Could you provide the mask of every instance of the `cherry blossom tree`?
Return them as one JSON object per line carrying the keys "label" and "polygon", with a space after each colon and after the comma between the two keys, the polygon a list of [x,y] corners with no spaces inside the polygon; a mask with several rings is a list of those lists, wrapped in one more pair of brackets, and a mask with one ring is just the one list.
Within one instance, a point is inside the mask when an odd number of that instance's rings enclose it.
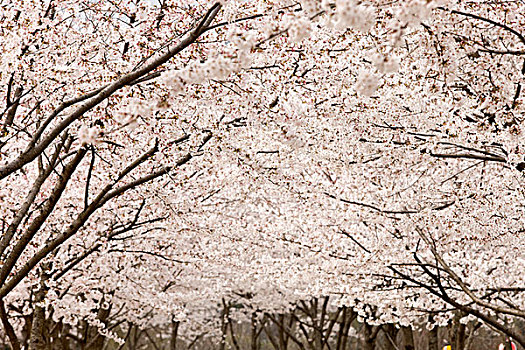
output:
{"label": "cherry blossom tree", "polygon": [[[0,76],[0,217],[1,221],[0,314],[5,333],[15,350],[26,344],[37,350],[56,337],[57,328],[76,338],[83,329],[85,348],[100,348],[105,336],[121,341],[109,325],[170,326],[174,332],[192,338],[204,334],[235,337],[228,316],[240,299],[244,308],[235,315],[253,325],[254,337],[264,330],[263,322],[300,307],[306,319],[314,313],[304,304],[313,300],[332,300],[330,312],[349,312],[366,325],[367,339],[373,339],[382,325],[450,324],[460,311],[462,324],[477,319],[525,345],[525,336],[513,329],[513,322],[525,316],[523,205],[522,85],[525,73],[524,2],[403,1],[239,1],[57,1],[23,1],[2,4]],[[328,342],[317,329],[302,334],[313,348]],[[317,321],[330,328],[326,307]]]}

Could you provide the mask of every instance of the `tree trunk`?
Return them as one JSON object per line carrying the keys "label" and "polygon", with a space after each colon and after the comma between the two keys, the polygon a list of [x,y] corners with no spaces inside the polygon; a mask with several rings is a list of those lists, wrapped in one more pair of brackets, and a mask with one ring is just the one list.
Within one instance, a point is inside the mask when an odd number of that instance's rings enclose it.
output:
{"label": "tree trunk", "polygon": [[225,350],[228,323],[227,321],[228,317],[229,309],[223,297],[222,301],[223,305],[223,309],[221,313],[221,338],[219,346],[219,350]]}
{"label": "tree trunk", "polygon": [[471,345],[474,338],[474,335],[478,329],[482,326],[482,323],[478,321],[476,322],[470,322],[470,326],[469,335],[466,342],[465,346],[465,350],[469,350]]}
{"label": "tree trunk", "polygon": [[451,334],[449,333],[450,340],[450,344],[451,344],[454,350],[463,350],[465,346],[466,334],[466,327],[464,324],[460,323],[460,319],[465,315],[461,312],[457,312],[453,318],[452,325]]}
{"label": "tree trunk", "polygon": [[39,288],[35,294],[33,317],[31,327],[29,343],[29,350],[46,350],[46,341],[44,331],[46,319],[45,318],[45,309],[42,305],[45,299],[47,291],[46,283],[50,276],[48,273],[51,265],[47,264],[42,264],[40,272],[40,281]]}
{"label": "tree trunk", "polygon": [[254,312],[252,312],[251,317],[251,350],[257,350],[257,340],[258,336],[257,331],[257,320],[256,313]]}
{"label": "tree trunk", "polygon": [[337,334],[336,349],[337,350],[341,350],[342,348],[342,343],[344,331],[344,329],[346,325],[347,319],[346,314],[347,316],[347,309],[344,305],[342,308],[342,312],[341,321],[339,325],[339,329]]}
{"label": "tree trunk", "polygon": [[170,350],[176,350],[176,342],[177,340],[178,330],[180,322],[174,320],[176,319],[172,318],[172,325],[170,343]]}
{"label": "tree trunk", "polygon": [[382,326],[382,330],[385,336],[386,340],[386,348],[389,349],[395,349],[396,345],[396,340],[399,329],[394,326],[396,325],[392,324],[387,324]]}
{"label": "tree trunk", "polygon": [[[33,319],[31,331],[30,333],[29,350],[46,350],[46,344],[43,332],[45,321],[45,309],[41,306],[37,305],[34,309],[33,314]],[[36,300],[42,301],[44,298],[43,293],[39,291],[36,295]]]}
{"label": "tree trunk", "polygon": [[428,350],[441,350],[439,349],[438,336],[438,327],[436,326],[435,325],[433,329],[429,331],[428,336]]}
{"label": "tree trunk", "polygon": [[362,327],[363,327],[363,340],[362,349],[365,350],[374,350],[375,346],[375,341],[377,337],[377,334],[379,330],[378,326],[373,326],[369,325],[365,322]]}
{"label": "tree trunk", "polygon": [[287,343],[286,338],[287,336],[284,331],[284,328],[286,324],[285,316],[283,314],[279,314],[278,316],[280,323],[280,325],[278,329],[279,337],[279,342],[280,350],[286,350],[287,348]]}
{"label": "tree trunk", "polygon": [[348,336],[351,326],[352,322],[354,321],[357,316],[353,311],[353,310],[347,308],[347,315],[345,327],[343,331],[343,340],[341,350],[346,350],[346,346],[348,341]]}
{"label": "tree trunk", "polygon": [[66,335],[68,334],[70,327],[69,325],[61,323],[60,329],[60,333],[61,335],[60,339],[62,350],[68,350],[70,349],[68,337]]}
{"label": "tree trunk", "polygon": [[[86,338],[87,343],[86,350],[98,350],[103,348],[105,340],[104,335],[100,334],[99,330],[95,327],[88,326],[87,339]],[[107,320],[110,314],[111,308],[111,303],[107,308],[103,308],[104,298],[100,302],[100,306],[97,317],[105,326],[107,324]]]}
{"label": "tree trunk", "polygon": [[[328,296],[323,298],[323,302],[321,308],[321,312],[320,317],[315,317],[319,319],[318,320],[318,321],[315,332],[316,345],[316,349],[320,349],[321,350],[324,348],[324,344],[325,334],[324,335],[325,328],[325,324],[328,312],[328,306],[329,298]],[[316,302],[315,306],[317,307],[318,303]]]}
{"label": "tree trunk", "polygon": [[401,327],[403,342],[403,348],[401,349],[408,350],[413,350],[415,349],[414,342],[413,332],[411,327]]}

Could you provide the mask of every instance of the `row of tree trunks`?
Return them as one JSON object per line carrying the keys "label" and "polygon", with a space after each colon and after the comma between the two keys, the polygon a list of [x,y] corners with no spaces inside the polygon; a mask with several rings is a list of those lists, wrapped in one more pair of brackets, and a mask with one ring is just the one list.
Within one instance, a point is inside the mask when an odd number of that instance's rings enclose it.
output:
{"label": "row of tree trunks", "polygon": [[[304,302],[289,314],[265,314],[261,319],[256,312],[251,312],[249,324],[237,325],[232,322],[231,309],[237,305],[224,300],[221,315],[221,324],[222,338],[218,345],[219,350],[233,349],[238,350],[244,349],[257,350],[261,349],[263,343],[270,344],[276,350],[345,350],[357,348],[364,350],[392,349],[397,350],[413,350],[417,349],[441,350],[446,340],[454,350],[470,350],[476,330],[482,325],[478,321],[466,324],[460,320],[466,315],[458,310],[447,328],[437,327],[416,337],[411,327],[400,327],[394,324],[374,325],[356,322],[357,314],[352,308],[342,306],[333,311],[328,309],[329,297]],[[108,343],[96,327],[91,326],[84,321],[73,335],[69,326],[52,321],[52,309],[46,311],[42,305],[46,292],[46,282],[49,276],[43,268],[40,272],[40,284],[34,294],[34,313],[25,322],[30,331],[29,342],[12,343],[11,348],[17,350],[21,349],[40,350],[54,349],[61,350],[77,349],[88,350],[103,349]],[[145,336],[156,349],[159,339],[129,323],[125,348],[132,350],[144,345]],[[180,323],[174,318],[171,324],[169,350],[191,349],[199,339],[194,342],[177,342]],[[109,327],[111,305],[106,308],[99,308],[97,316],[101,323]],[[349,336],[352,327],[360,334],[358,338]],[[105,305],[103,298],[99,305]],[[429,322],[435,321],[429,316]],[[6,307],[2,303],[2,311]],[[260,336],[264,331],[265,337]],[[246,334],[248,339],[241,335]]]}

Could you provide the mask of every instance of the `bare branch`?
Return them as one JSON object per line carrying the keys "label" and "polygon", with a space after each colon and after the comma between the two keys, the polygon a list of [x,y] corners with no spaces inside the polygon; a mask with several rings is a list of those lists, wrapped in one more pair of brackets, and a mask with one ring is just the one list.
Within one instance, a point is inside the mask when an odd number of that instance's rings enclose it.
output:
{"label": "bare branch", "polygon": [[501,162],[506,163],[507,161],[504,157],[496,156],[490,157],[492,156],[488,156],[469,154],[452,154],[432,153],[431,151],[430,155],[437,158],[445,158],[466,159],[473,159],[477,160],[488,161]]}

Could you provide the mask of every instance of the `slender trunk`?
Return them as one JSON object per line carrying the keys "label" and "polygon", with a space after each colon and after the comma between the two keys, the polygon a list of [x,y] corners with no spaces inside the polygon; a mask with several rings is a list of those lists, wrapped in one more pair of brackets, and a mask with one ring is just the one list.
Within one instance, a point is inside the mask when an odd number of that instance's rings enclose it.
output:
{"label": "slender trunk", "polygon": [[346,350],[346,345],[348,341],[348,336],[351,326],[352,323],[356,317],[356,316],[352,309],[351,311],[349,308],[348,312],[346,324],[343,333],[343,340],[341,350]]}
{"label": "slender trunk", "polygon": [[305,350],[305,347],[302,341],[297,338],[294,334],[298,334],[295,330],[294,323],[291,321],[296,318],[292,311],[292,313],[290,319],[291,319],[290,326],[288,327],[280,322],[270,314],[266,314],[271,321],[275,323],[280,327],[282,327],[284,332],[285,332],[287,337],[286,336],[285,344],[287,343],[290,338],[300,349]]}
{"label": "slender trunk", "polygon": [[403,342],[403,350],[415,350],[413,332],[411,327],[401,327]]}
{"label": "slender trunk", "polygon": [[278,315],[278,316],[280,323],[280,324],[278,328],[279,336],[279,342],[280,350],[285,350],[287,349],[287,345],[285,340],[286,338],[286,334],[284,330],[285,324],[286,326],[285,320],[285,316],[282,314]]}
{"label": "slender trunk", "polygon": [[[269,341],[270,341],[272,345],[274,350],[281,350],[283,346],[279,346],[280,342],[279,338],[277,339],[274,338],[274,335],[272,331],[272,324],[270,324],[266,321],[270,318],[265,314],[263,319],[262,326],[261,326],[263,330],[266,334]],[[279,329],[280,328],[278,325],[278,332],[280,332]],[[275,324],[275,322],[272,323]]]}
{"label": "slender trunk", "polygon": [[29,343],[31,332],[33,316],[34,315],[30,314],[28,315],[23,317],[24,319],[24,323],[22,329],[21,349],[28,349],[29,347]]}
{"label": "slender trunk", "polygon": [[392,324],[388,324],[383,326],[382,325],[382,330],[385,336],[386,340],[386,348],[389,349],[395,349],[397,345],[396,344],[396,340],[399,329],[394,326],[396,325]]}
{"label": "slender trunk", "polygon": [[[295,329],[296,325],[296,321],[295,317],[290,316],[289,321],[289,323],[287,327],[288,330],[293,333]],[[285,333],[285,338],[284,336],[285,344],[284,342],[285,346],[284,349],[286,350],[291,339],[289,334],[287,333]],[[285,317],[283,315],[283,322],[285,321]],[[293,310],[292,313],[294,312]]]}
{"label": "slender trunk", "polygon": [[375,346],[375,342],[377,335],[378,330],[377,326],[371,326],[369,325],[365,322],[363,325],[363,336],[362,349],[365,350],[374,350]]}
{"label": "slender trunk", "polygon": [[179,321],[175,321],[175,320],[172,316],[172,322],[171,326],[172,326],[171,332],[170,345],[170,350],[176,350],[176,342],[177,340],[178,330],[180,322]]}
{"label": "slender trunk", "polygon": [[326,314],[328,299],[329,298],[325,297],[321,306],[321,310],[319,310],[319,298],[313,298],[308,305],[302,301],[303,310],[302,310],[311,321],[311,327],[307,327],[309,328],[307,332],[303,330],[303,332],[308,341],[309,345],[312,350],[323,350],[323,333],[324,321]]}
{"label": "slender trunk", "polygon": [[223,307],[221,314],[221,340],[219,346],[219,350],[225,350],[228,323],[227,320],[229,309],[224,299],[222,299]]}
{"label": "slender trunk", "polygon": [[465,350],[469,350],[473,341],[475,332],[482,326],[482,323],[480,322],[475,322],[477,323],[471,322],[471,327],[469,331],[469,335],[466,342],[465,346]]}
{"label": "slender trunk", "polygon": [[50,328],[50,330],[48,334],[49,338],[48,339],[48,348],[55,350],[63,350],[63,348],[61,338],[61,330],[62,326],[60,322],[56,322],[52,321],[52,316],[49,316],[47,321]]}
{"label": "slender trunk", "polygon": [[129,350],[136,350],[138,349],[140,338],[141,340],[142,331],[137,328],[136,326],[132,325],[130,340],[127,344],[128,344]]}
{"label": "slender trunk", "polygon": [[433,329],[429,331],[428,336],[428,350],[439,350],[438,335],[438,327],[436,326],[435,325]]}
{"label": "slender trunk", "polygon": [[369,325],[365,323],[361,326],[363,327],[363,332],[362,349],[365,350],[374,350],[373,343],[371,342],[372,326]]}
{"label": "slender trunk", "polygon": [[[316,324],[315,335],[315,341],[316,349],[322,350],[324,346],[324,334],[325,322],[327,314],[327,310],[329,299],[329,297],[324,297],[324,298],[321,309],[321,314],[319,318],[318,317],[318,321],[317,325],[314,321],[314,324]],[[318,302],[316,302],[315,306],[317,311]],[[316,314],[317,316],[317,312],[316,310]]]}
{"label": "slender trunk", "polygon": [[[316,310],[313,307],[313,300],[309,302],[310,306],[304,301],[300,301],[300,308],[298,305],[298,310],[302,312],[305,316],[307,321],[306,323],[300,318],[300,314],[297,315],[293,314],[291,315],[296,318],[298,327],[307,345],[307,349],[311,350],[315,350],[315,333],[315,323],[316,317],[314,314]],[[313,324],[309,327],[308,323]],[[310,322],[307,322],[309,318]]]}
{"label": "slender trunk", "polygon": [[33,317],[31,328],[29,344],[29,350],[46,350],[46,341],[44,333],[45,323],[45,309],[43,305],[47,291],[46,282],[50,277],[48,273],[50,266],[47,264],[43,264],[40,273],[40,281],[39,288],[35,294]]}
{"label": "slender trunk", "polygon": [[257,350],[257,340],[258,336],[257,331],[257,317],[255,312],[252,312],[251,317],[251,350]]}
{"label": "slender trunk", "polygon": [[66,335],[68,334],[70,328],[71,327],[66,324],[61,323],[60,331],[61,337],[60,335],[60,339],[62,350],[69,350],[70,348],[68,338]]}
{"label": "slender trunk", "polygon": [[231,306],[231,304],[228,304],[228,314],[226,315],[227,317],[227,325],[229,328],[230,332],[230,336],[233,347],[237,350],[240,350],[239,344],[238,343],[234,332],[233,323],[231,318],[229,314],[229,309]]}
{"label": "slender trunk", "polygon": [[336,324],[338,319],[341,312],[341,308],[338,308],[336,312],[332,315],[328,315],[327,320],[327,324],[326,331],[324,331],[323,344],[323,349],[325,346],[329,349],[331,349],[329,342],[333,333],[335,325]]}
{"label": "slender trunk", "polygon": [[323,323],[322,325],[323,320],[322,319],[324,315],[324,302],[323,304],[323,308],[321,311],[321,315],[319,315],[318,310],[319,298],[314,298],[311,303],[311,311],[313,330],[313,337],[314,341],[313,344],[313,348],[317,350],[322,350],[322,329]]}
{"label": "slender trunk", "polygon": [[347,318],[347,309],[344,305],[342,308],[342,317],[341,321],[339,325],[339,329],[337,334],[336,349],[337,350],[341,350],[342,348],[343,350],[342,345],[344,330],[346,326]]}
{"label": "slender trunk", "polygon": [[466,325],[461,323],[460,320],[465,314],[458,312],[455,316],[452,323],[452,332],[450,342],[454,350],[463,350],[465,346],[466,334]]}

